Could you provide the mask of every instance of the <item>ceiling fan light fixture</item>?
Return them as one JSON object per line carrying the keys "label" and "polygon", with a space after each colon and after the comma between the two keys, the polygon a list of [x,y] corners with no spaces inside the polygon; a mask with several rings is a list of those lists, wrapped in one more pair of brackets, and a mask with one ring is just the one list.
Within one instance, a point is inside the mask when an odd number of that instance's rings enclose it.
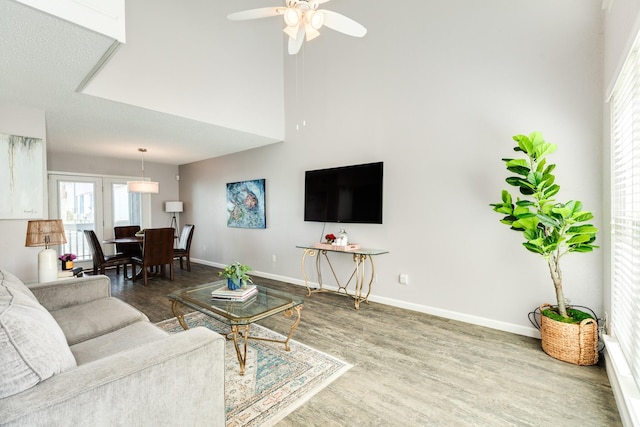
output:
{"label": "ceiling fan light fixture", "polygon": [[310,41],[314,39],[320,35],[320,34],[317,30],[313,28],[311,24],[307,22],[306,24],[305,22],[305,27],[306,41]]}
{"label": "ceiling fan light fixture", "polygon": [[284,13],[283,15],[284,19],[285,22],[288,27],[297,27],[300,22],[301,16],[301,12],[297,8],[293,8],[289,7]]}
{"label": "ceiling fan light fixture", "polygon": [[318,30],[323,26],[324,22],[324,16],[322,13],[315,10],[310,10],[312,11],[308,11],[305,15],[306,19],[309,24],[314,30]]}
{"label": "ceiling fan light fixture", "polygon": [[292,27],[288,26],[283,29],[283,30],[287,35],[296,40],[298,32],[298,27]]}

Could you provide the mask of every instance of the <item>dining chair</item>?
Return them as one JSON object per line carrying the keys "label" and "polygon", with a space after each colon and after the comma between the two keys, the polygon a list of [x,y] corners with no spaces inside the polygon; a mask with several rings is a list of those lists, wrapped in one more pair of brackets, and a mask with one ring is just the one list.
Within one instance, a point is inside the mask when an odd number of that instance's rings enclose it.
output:
{"label": "dining chair", "polygon": [[105,274],[105,268],[114,266],[118,268],[122,264],[124,267],[124,275],[127,276],[127,264],[132,264],[132,270],[134,269],[131,257],[124,254],[119,253],[112,255],[104,255],[101,245],[94,231],[92,230],[84,230],[85,238],[89,244],[92,255],[93,263],[93,274]]}
{"label": "dining chair", "polygon": [[186,258],[186,262],[187,270],[191,272],[190,257],[190,249],[194,231],[195,227],[193,224],[187,224],[183,227],[177,247],[173,249],[173,259],[179,259],[180,263],[180,268],[184,270],[183,263],[183,258]]}
{"label": "dining chair", "polygon": [[[148,284],[149,268],[160,266],[160,270],[163,277],[166,277],[166,265],[169,264],[170,280],[174,280],[173,258],[174,228],[147,228],[145,232],[141,258],[136,256],[132,258],[133,264],[141,267],[141,274],[143,278],[145,287]],[[134,274],[134,281],[138,279],[139,274]]]}
{"label": "dining chair", "polygon": [[[141,245],[137,243],[115,243],[116,253],[124,254],[126,256],[132,257],[136,256],[141,257]],[[135,234],[140,231],[141,227],[138,225],[132,225],[128,226],[118,226],[114,227],[114,237],[116,238],[135,237]]]}

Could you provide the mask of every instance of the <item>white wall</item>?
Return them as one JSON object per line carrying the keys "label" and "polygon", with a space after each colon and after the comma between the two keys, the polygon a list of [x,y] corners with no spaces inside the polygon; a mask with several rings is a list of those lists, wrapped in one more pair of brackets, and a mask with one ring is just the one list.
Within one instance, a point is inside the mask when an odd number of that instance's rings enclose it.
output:
{"label": "white wall", "polygon": [[[0,265],[25,280],[37,280],[37,257],[42,248],[29,248],[25,247],[27,220],[0,220],[0,252],[2,256]],[[0,103],[0,133],[27,136],[44,139],[46,148],[46,131],[45,112],[37,109]]]}
{"label": "white wall", "polygon": [[[430,2],[407,0],[400,9],[389,8],[389,2],[354,1],[329,3],[322,6],[348,16],[367,26],[369,33],[362,39],[351,38],[326,29],[297,56],[285,58],[287,137],[284,143],[180,167],[180,194],[185,203],[184,221],[196,224],[192,256],[215,264],[237,260],[250,264],[260,273],[301,284],[300,251],[295,245],[318,241],[323,224],[303,222],[304,170],[383,160],[385,164],[384,225],[345,225],[351,239],[367,247],[386,249],[391,252],[376,259],[377,280],[371,299],[535,336],[526,315],[541,303],[554,301],[553,287],[544,260],[522,249],[520,236],[504,227],[488,204],[498,202],[506,173],[500,158],[512,155],[512,135],[539,130],[560,148],[551,160],[558,164],[556,175],[561,188],[559,200],[580,199],[596,216],[595,225],[602,227],[602,12],[598,3],[581,0],[524,2],[506,0]],[[267,230],[226,228],[224,183],[266,177]],[[566,295],[573,303],[589,306],[601,313],[603,296],[602,269],[603,251],[570,256],[562,260]],[[409,286],[398,285],[398,274],[409,274]],[[327,224],[327,232],[339,230],[338,224]],[[339,262],[341,270],[351,262],[345,257]]]}

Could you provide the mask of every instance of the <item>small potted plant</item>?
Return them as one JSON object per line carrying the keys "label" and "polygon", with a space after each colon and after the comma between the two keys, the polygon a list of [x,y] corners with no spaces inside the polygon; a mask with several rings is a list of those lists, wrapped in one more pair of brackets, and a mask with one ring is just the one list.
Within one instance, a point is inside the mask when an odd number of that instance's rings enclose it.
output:
{"label": "small potted plant", "polygon": [[587,253],[598,247],[593,244],[596,238],[597,228],[585,222],[593,219],[593,213],[583,210],[581,201],[558,202],[553,198],[561,190],[552,173],[556,164],[547,164],[546,156],[556,151],[557,145],[545,141],[540,132],[534,132],[529,135],[517,135],[512,138],[518,143],[513,151],[523,154],[524,158],[515,159],[505,158],[506,167],[513,175],[506,178],[506,182],[519,190],[520,196],[515,200],[507,190],[502,190],[502,202],[491,204],[494,211],[504,215],[501,222],[524,236],[524,248],[543,257],[547,263],[555,290],[557,306],[546,305],[540,306],[542,347],[545,352],[555,358],[580,365],[594,364],[598,361],[597,344],[597,320],[590,315],[567,305],[564,294],[560,261],[563,256],[572,253]]}
{"label": "small potted plant", "polygon": [[60,255],[59,258],[61,260],[62,270],[69,270],[73,269],[74,263],[73,261],[77,258],[75,254],[71,253],[65,253],[67,254]]}
{"label": "small potted plant", "polygon": [[253,269],[250,266],[244,265],[236,261],[232,264],[225,266],[223,270],[218,273],[220,277],[223,277],[227,279],[227,285],[230,290],[238,289],[247,283],[253,283],[251,277],[247,273]]}
{"label": "small potted plant", "polygon": [[332,233],[328,233],[330,234],[326,234],[325,237],[327,244],[332,244],[336,241],[337,237]]}

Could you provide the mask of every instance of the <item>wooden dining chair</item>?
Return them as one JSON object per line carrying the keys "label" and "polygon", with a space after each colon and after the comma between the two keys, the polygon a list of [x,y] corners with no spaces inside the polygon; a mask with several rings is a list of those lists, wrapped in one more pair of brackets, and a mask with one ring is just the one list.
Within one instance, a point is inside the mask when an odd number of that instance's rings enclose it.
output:
{"label": "wooden dining chair", "polygon": [[[124,268],[124,275],[127,276],[127,264],[132,264],[132,259],[130,256],[119,253],[112,255],[104,255],[101,245],[94,231],[92,230],[84,230],[84,234],[91,250],[93,262],[93,274],[105,274],[106,267],[111,267],[113,266],[118,267],[123,264]],[[135,268],[132,266],[132,270]]]}
{"label": "wooden dining chair", "polygon": [[[135,256],[141,256],[141,248],[139,244],[135,243],[116,243],[116,252],[126,254],[132,257]],[[114,227],[114,237],[116,238],[135,237],[136,233],[140,231],[141,227],[138,225],[132,225],[128,226],[118,226]]]}
{"label": "wooden dining chair", "polygon": [[184,257],[186,260],[187,271],[191,271],[190,258],[190,249],[194,231],[195,226],[192,224],[187,224],[183,227],[177,247],[173,249],[173,259],[179,259],[180,263],[180,268],[184,270],[183,263],[183,259]]}
{"label": "wooden dining chair", "polygon": [[[133,264],[141,267],[141,274],[143,278],[145,287],[148,284],[149,268],[160,266],[160,271],[163,277],[166,277],[166,266],[169,264],[170,280],[174,280],[173,258],[174,228],[154,228],[145,230],[144,240],[142,252],[142,257],[132,257]],[[140,275],[134,274],[134,282]]]}
{"label": "wooden dining chair", "polygon": [[[126,256],[133,257],[135,256],[140,257],[141,255],[141,245],[137,243],[116,243],[115,246],[117,254],[122,254]],[[114,227],[114,238],[134,237],[137,232],[142,228],[138,225],[131,225],[129,226],[118,226]]]}

